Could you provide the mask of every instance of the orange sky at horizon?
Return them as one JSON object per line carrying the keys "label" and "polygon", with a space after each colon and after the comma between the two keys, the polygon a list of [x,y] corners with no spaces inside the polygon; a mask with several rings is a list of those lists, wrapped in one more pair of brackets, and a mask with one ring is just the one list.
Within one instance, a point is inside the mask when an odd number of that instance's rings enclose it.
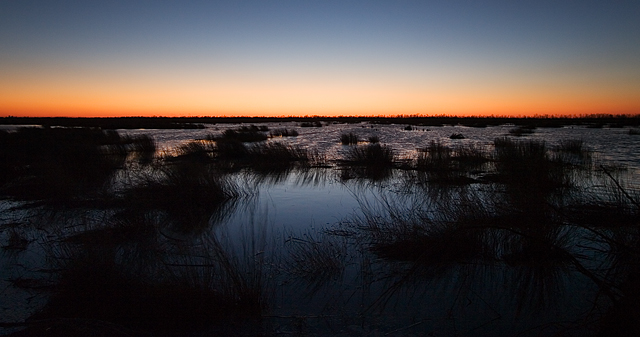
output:
{"label": "orange sky at horizon", "polygon": [[239,86],[211,88],[206,86],[183,88],[160,85],[143,89],[124,86],[89,86],[44,84],[40,87],[26,83],[21,87],[14,83],[8,84],[0,79],[0,116],[41,117],[195,116],[341,116],[417,115],[500,116],[622,114],[640,114],[640,99],[634,95],[634,91],[621,89],[607,91],[601,90],[552,89],[535,91],[525,88],[482,88],[472,87],[467,90],[450,88],[390,88],[370,86],[334,87],[312,85],[295,87],[291,85],[260,87],[256,85],[243,89]]}
{"label": "orange sky at horizon", "polygon": [[195,1],[155,4],[144,2],[61,2],[39,0],[31,1],[0,1],[0,116],[97,117],[138,116],[370,116],[390,115],[525,116],[543,115],[640,114],[640,3],[560,2],[479,3],[470,1],[456,4],[444,0],[426,1],[324,1],[320,2],[266,1],[218,2]]}

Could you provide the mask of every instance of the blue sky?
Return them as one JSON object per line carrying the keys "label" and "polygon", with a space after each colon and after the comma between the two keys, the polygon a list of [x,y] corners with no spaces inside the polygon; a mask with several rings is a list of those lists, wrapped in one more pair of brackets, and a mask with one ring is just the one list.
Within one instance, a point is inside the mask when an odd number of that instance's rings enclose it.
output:
{"label": "blue sky", "polygon": [[603,112],[640,113],[640,1],[517,1],[133,1],[5,1],[0,2],[0,112],[4,114],[145,114],[192,115],[211,114],[244,115],[421,113],[426,114],[509,114]]}

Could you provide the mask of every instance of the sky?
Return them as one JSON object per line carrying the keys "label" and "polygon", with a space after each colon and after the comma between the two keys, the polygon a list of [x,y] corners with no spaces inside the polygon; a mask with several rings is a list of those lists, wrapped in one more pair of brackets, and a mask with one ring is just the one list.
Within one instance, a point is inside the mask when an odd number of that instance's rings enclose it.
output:
{"label": "sky", "polygon": [[0,116],[248,116],[363,115],[490,115],[507,116],[589,114],[640,114],[640,1],[546,1],[403,1],[298,0],[294,1],[169,1],[155,0],[63,1],[0,0]]}

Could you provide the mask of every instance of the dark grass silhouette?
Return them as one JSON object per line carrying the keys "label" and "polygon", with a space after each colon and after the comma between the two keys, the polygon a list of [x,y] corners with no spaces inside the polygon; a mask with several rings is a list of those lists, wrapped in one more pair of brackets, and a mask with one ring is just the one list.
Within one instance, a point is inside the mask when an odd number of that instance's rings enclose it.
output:
{"label": "dark grass silhouette", "polygon": [[344,158],[345,162],[350,164],[380,167],[392,167],[394,163],[395,158],[393,149],[388,146],[377,143],[368,144],[368,145],[353,147],[349,149]]}
{"label": "dark grass silhouette", "polygon": [[243,126],[239,128],[235,129],[230,129],[224,130],[221,136],[211,135],[207,136],[207,140],[215,141],[220,139],[233,140],[244,142],[258,142],[263,141],[268,139],[267,131],[269,131],[266,126],[258,126],[252,125],[250,126]]}
{"label": "dark grass silhouette", "polygon": [[229,206],[234,204],[230,202],[240,196],[237,186],[227,179],[226,175],[210,163],[212,159],[205,147],[198,143],[192,143],[185,146],[189,149],[177,156],[177,160],[148,171],[139,179],[139,183],[126,190],[122,196],[122,201],[126,207],[146,211],[155,210],[165,212],[180,231],[190,231],[208,228],[210,224],[215,222],[215,215],[222,213]]}
{"label": "dark grass silhouette", "polygon": [[349,180],[353,178],[363,178],[378,181],[384,180],[390,177],[395,163],[395,154],[392,148],[378,143],[370,143],[366,145],[350,147],[340,164],[342,166],[341,177],[342,180]]}
{"label": "dark grass silhouette", "polygon": [[119,261],[112,246],[107,244],[78,246],[69,244],[57,257],[59,274],[53,295],[44,308],[30,317],[27,323],[33,322],[32,326],[20,334],[28,336],[31,328],[36,336],[43,323],[55,326],[73,320],[74,324],[66,327],[65,332],[74,331],[84,326],[91,328],[91,323],[100,321],[103,325],[93,327],[97,333],[103,332],[106,326],[119,331],[136,331],[136,335],[147,334],[162,336],[171,336],[196,333],[203,331],[224,333],[228,330],[234,331],[233,322],[257,319],[261,314],[265,306],[260,285],[250,282],[245,273],[222,252],[216,252],[222,247],[208,246],[213,251],[206,262],[193,258],[175,263],[159,260],[156,268],[150,268],[144,271],[130,268],[131,261]]}
{"label": "dark grass silhouette", "polygon": [[509,130],[509,134],[520,137],[520,136],[529,135],[535,133],[535,125],[524,125],[526,126],[522,126]]}
{"label": "dark grass silhouette", "polygon": [[436,141],[431,141],[427,147],[419,150],[417,157],[415,161],[414,168],[418,173],[425,172],[427,176],[417,175],[419,179],[436,183],[453,184],[465,184],[475,181],[468,176],[474,170],[481,170],[484,164],[489,161],[489,155],[481,147],[471,144],[465,145],[461,144],[452,148]]}
{"label": "dark grass silhouette", "polygon": [[107,132],[95,129],[33,128],[23,128],[11,133],[3,133],[0,139],[0,155],[3,159],[0,165],[2,172],[2,190],[4,194],[23,200],[44,200],[49,203],[66,204],[70,205],[81,199],[95,197],[107,190],[115,171],[123,167],[129,155],[133,151],[141,153],[148,157],[153,155],[155,147],[150,139],[121,137],[115,130]]}
{"label": "dark grass silhouette", "polygon": [[353,133],[349,133],[347,134],[342,134],[340,138],[341,144],[344,145],[354,145],[358,143],[358,136]]}
{"label": "dark grass silhouette", "polygon": [[309,122],[303,122],[299,125],[302,127],[322,127],[322,123],[319,121],[311,121]]}
{"label": "dark grass silhouette", "polygon": [[269,137],[273,138],[276,137],[296,137],[299,135],[298,131],[297,131],[293,129],[274,129],[269,132]]}

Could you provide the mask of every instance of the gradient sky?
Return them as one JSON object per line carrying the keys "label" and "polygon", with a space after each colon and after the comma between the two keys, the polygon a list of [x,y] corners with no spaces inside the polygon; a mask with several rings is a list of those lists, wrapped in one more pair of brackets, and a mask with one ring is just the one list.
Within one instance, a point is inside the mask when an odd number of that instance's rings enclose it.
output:
{"label": "gradient sky", "polygon": [[522,115],[545,114],[640,113],[640,1],[425,1],[230,1],[88,1],[57,1],[1,0],[0,5],[0,116],[153,116],[225,115],[229,116],[450,114],[461,115]]}

